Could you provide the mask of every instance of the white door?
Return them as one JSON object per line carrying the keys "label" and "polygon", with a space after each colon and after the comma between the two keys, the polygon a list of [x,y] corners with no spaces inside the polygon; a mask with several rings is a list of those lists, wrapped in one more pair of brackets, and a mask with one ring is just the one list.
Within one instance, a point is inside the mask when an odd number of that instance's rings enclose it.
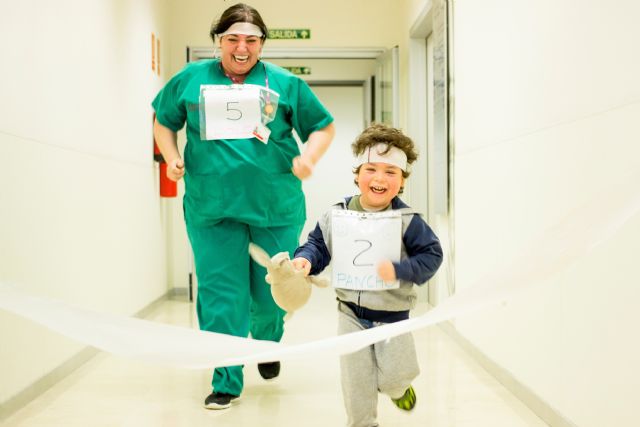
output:
{"label": "white door", "polygon": [[347,195],[357,194],[357,188],[354,183],[353,166],[353,157],[351,149],[351,144],[363,129],[364,117],[364,86],[316,86],[312,85],[312,89],[321,101],[334,117],[336,130],[336,135],[332,144],[316,167],[313,175],[307,180],[303,181],[303,188],[306,197],[307,211],[307,220],[301,236],[301,242],[306,241],[308,233],[313,229],[321,214],[341,198]]}
{"label": "white door", "polygon": [[399,49],[397,46],[380,55],[377,59],[375,99],[375,121],[383,123],[395,127],[399,127]]}

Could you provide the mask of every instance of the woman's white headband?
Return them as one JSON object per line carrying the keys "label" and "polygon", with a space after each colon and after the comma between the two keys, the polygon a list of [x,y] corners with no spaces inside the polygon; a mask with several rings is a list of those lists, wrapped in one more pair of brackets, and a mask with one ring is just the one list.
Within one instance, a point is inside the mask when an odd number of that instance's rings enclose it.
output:
{"label": "woman's white headband", "polygon": [[[380,143],[372,147],[367,147],[363,153],[357,156],[356,161],[357,162],[356,167],[366,163],[387,163],[398,167],[404,171],[407,171],[407,157],[405,152],[396,147],[391,146],[391,147],[384,143]],[[388,148],[388,152],[385,152]]]}
{"label": "woman's white headband", "polygon": [[220,37],[231,34],[238,35],[242,35],[263,37],[263,32],[259,27],[254,24],[246,22],[236,22],[229,27],[225,32],[217,34]]}

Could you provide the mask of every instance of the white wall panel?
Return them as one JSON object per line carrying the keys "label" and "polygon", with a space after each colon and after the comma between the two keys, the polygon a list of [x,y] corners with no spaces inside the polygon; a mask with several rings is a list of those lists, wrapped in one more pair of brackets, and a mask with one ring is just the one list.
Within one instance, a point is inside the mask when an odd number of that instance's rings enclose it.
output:
{"label": "white wall panel", "polygon": [[[457,290],[464,290],[489,271],[498,269],[585,202],[592,201],[600,189],[631,196],[629,186],[620,185],[626,172],[640,169],[640,129],[637,124],[640,113],[640,63],[636,45],[640,32],[633,18],[640,15],[640,4],[632,1],[617,2],[615,6],[596,1],[561,1],[517,2],[497,0],[482,2],[455,0],[456,121],[455,221]],[[528,297],[455,323],[459,331],[478,348],[565,417],[580,426],[635,425],[639,421],[633,391],[640,383],[640,372],[632,361],[640,355],[635,328],[640,318],[635,306],[640,294],[640,274],[634,264],[640,232],[640,220],[636,218],[617,235],[539,287]]]}
{"label": "white wall panel", "polygon": [[[160,1],[93,1],[67,0],[52,2],[31,0],[23,2],[4,2],[0,14],[0,51],[2,55],[0,121],[0,155],[5,165],[0,170],[0,254],[0,280],[37,294],[63,300],[91,309],[130,315],[141,310],[166,292],[163,216],[158,196],[157,169],[152,160],[151,109],[149,102],[162,83],[162,78],[151,70],[151,33],[169,37],[164,21],[167,7]],[[4,403],[75,355],[83,346],[6,313],[0,313],[0,379],[0,402]]]}

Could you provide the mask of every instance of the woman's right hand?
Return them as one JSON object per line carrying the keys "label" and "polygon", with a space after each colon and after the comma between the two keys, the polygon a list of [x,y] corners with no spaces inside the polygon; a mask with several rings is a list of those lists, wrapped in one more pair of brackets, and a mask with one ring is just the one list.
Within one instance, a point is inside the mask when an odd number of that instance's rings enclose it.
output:
{"label": "woman's right hand", "polygon": [[179,181],[183,177],[185,172],[183,159],[179,158],[176,158],[167,163],[167,169],[166,174],[169,179],[173,181]]}

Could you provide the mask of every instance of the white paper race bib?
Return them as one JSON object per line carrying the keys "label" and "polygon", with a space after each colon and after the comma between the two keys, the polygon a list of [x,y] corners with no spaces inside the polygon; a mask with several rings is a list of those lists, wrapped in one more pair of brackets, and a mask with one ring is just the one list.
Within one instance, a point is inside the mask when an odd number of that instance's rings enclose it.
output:
{"label": "white paper race bib", "polygon": [[237,139],[252,138],[257,124],[261,123],[260,96],[260,87],[253,85],[202,85],[201,90],[201,137],[206,140],[225,139]]}
{"label": "white paper race bib", "polygon": [[399,288],[399,281],[385,283],[377,274],[377,266],[382,260],[399,261],[401,253],[401,234],[402,230],[401,213],[396,211],[388,211],[376,213],[359,212],[347,210],[333,210],[332,215],[332,282],[334,287],[357,290],[382,290]]}

